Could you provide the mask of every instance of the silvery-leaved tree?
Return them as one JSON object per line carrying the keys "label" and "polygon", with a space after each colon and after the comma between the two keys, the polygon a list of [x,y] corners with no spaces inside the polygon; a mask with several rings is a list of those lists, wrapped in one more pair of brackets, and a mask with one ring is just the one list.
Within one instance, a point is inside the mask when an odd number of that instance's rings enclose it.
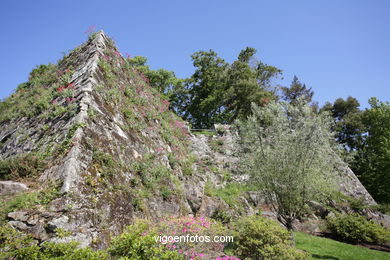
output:
{"label": "silvery-leaved tree", "polygon": [[250,175],[252,181],[264,194],[267,200],[277,213],[279,219],[288,229],[292,231],[294,220],[301,217],[305,212],[307,201],[321,201],[329,196],[332,190],[336,188],[335,153],[335,144],[334,137],[330,130],[332,122],[331,118],[325,114],[315,114],[309,106],[300,101],[293,105],[283,102],[272,102],[263,108],[252,103],[252,115],[245,121],[238,121],[237,125],[240,136],[241,159],[243,171]]}

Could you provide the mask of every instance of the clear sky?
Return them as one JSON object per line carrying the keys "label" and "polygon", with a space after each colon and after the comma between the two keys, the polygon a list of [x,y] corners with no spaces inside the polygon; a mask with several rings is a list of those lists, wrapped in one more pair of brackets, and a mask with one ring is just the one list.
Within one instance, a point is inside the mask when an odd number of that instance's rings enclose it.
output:
{"label": "clear sky", "polygon": [[316,92],[314,97],[321,105],[326,101],[333,101],[339,97],[345,98],[351,95],[359,100],[363,108],[368,106],[367,100],[374,95],[383,101],[390,101],[390,1],[384,0],[283,0],[252,1],[246,0],[237,1],[221,0],[189,0],[99,1],[40,1],[0,0],[0,23],[2,27],[0,39],[0,98],[4,98],[11,94],[18,84],[27,80],[29,72],[37,65],[57,62],[62,56],[61,52],[66,52],[76,47],[88,38],[84,32],[92,25],[104,30],[109,36],[113,37],[122,53],[146,56],[152,69],[163,68],[174,71],[178,77],[189,77],[194,70],[190,57],[195,51],[213,49],[224,59],[231,62],[236,58],[241,49],[250,46],[258,49],[257,58],[268,64],[273,65],[283,70],[284,81],[278,82],[289,86],[294,74]]}

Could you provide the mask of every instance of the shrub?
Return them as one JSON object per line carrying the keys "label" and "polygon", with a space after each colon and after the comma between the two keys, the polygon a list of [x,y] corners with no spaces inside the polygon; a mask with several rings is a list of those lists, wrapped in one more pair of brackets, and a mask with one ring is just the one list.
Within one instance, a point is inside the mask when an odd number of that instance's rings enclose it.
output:
{"label": "shrub", "polygon": [[38,259],[39,253],[39,246],[37,246],[31,236],[28,236],[21,233],[10,227],[6,226],[0,226],[0,259]]}
{"label": "shrub", "polygon": [[342,215],[339,215],[333,218],[327,218],[327,228],[339,239],[346,242],[358,243],[362,242],[379,244],[383,244],[390,240],[390,231],[383,227],[373,222],[368,220],[364,217],[357,214],[346,214]]}
{"label": "shrub", "polygon": [[119,257],[124,256],[133,259],[183,259],[178,252],[169,250],[167,247],[159,243],[156,243],[155,238],[158,234],[155,228],[152,227],[150,223],[144,220],[139,220],[134,224],[129,226],[125,232],[119,236],[113,239],[109,251],[112,256]]}
{"label": "shrub", "polygon": [[37,245],[36,241],[34,241],[30,235],[23,234],[8,226],[0,226],[0,259],[65,259],[85,259],[92,260],[109,259],[108,254],[103,251],[94,251],[90,248],[78,248],[78,243],[74,242],[66,243],[50,243],[46,242],[41,245]]}
{"label": "shrub", "polygon": [[253,216],[249,217],[245,217],[234,224],[234,242],[232,246],[235,255],[243,259],[278,259],[276,260],[285,259],[306,259],[307,255],[292,246],[292,239],[291,234],[277,223],[269,219],[257,216]]}
{"label": "shrub", "polygon": [[48,183],[45,187],[38,191],[32,191],[20,193],[15,195],[8,199],[0,200],[0,224],[6,220],[6,215],[11,212],[24,209],[33,208],[37,205],[46,205],[54,199],[60,195],[58,183]]}
{"label": "shrub", "polygon": [[389,215],[390,215],[390,203],[381,203],[383,204],[379,204],[376,206],[371,207],[375,210],[377,210],[384,214]]}
{"label": "shrub", "polygon": [[104,251],[99,250],[95,251],[88,247],[84,248],[78,248],[78,242],[60,243],[49,243],[47,242],[42,244],[41,249],[42,253],[39,259],[53,259],[64,260],[68,259],[93,260],[97,260],[110,259],[108,254]]}
{"label": "shrub", "polygon": [[32,153],[29,153],[12,158],[4,160],[0,160],[0,179],[14,179],[23,178],[38,177],[40,173],[42,173],[46,167],[46,162],[39,155]]}
{"label": "shrub", "polygon": [[[223,254],[225,243],[218,242],[213,243],[213,237],[218,236],[224,236],[228,235],[228,230],[219,223],[215,221],[199,217],[182,217],[180,218],[167,218],[155,223],[145,220],[139,220],[134,224],[129,226],[123,234],[113,240],[109,251],[111,255],[115,257],[124,256],[133,259],[202,259],[203,256],[211,257],[213,255],[218,256]],[[187,237],[188,241],[178,241],[170,240],[169,237],[176,237]],[[200,241],[192,241],[196,237]],[[209,238],[210,243],[206,242]]]}

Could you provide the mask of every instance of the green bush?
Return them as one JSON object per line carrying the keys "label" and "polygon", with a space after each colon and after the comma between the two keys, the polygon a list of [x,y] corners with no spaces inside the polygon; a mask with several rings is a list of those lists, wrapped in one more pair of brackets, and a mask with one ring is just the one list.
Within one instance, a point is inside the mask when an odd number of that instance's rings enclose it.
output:
{"label": "green bush", "polygon": [[371,207],[375,210],[377,210],[384,214],[389,215],[390,215],[390,203],[381,203],[383,204],[379,204],[376,206]]}
{"label": "green bush", "polygon": [[362,242],[379,244],[383,244],[390,240],[390,231],[383,227],[373,222],[368,220],[364,217],[357,214],[342,214],[344,215],[339,215],[333,218],[327,218],[327,227],[332,233],[334,235],[340,240],[348,242],[357,243]]}
{"label": "green bush", "polygon": [[39,248],[34,242],[31,236],[28,236],[21,233],[10,227],[6,226],[0,226],[0,259],[38,259],[39,253],[40,255]]}
{"label": "green bush", "polygon": [[139,220],[134,224],[129,226],[126,231],[119,236],[113,239],[111,245],[108,251],[112,256],[117,257],[127,257],[130,259],[168,259],[166,260],[184,259],[178,252],[169,250],[167,247],[155,241],[155,238],[158,234],[156,230],[152,228],[150,223],[144,220]]}
{"label": "green bush", "polygon": [[41,254],[39,259],[52,259],[65,260],[69,259],[92,260],[99,260],[110,259],[110,258],[107,252],[101,250],[93,251],[90,247],[82,248],[78,248],[78,242],[60,243],[46,243],[48,242],[42,244],[41,249]]}
{"label": "green bush", "polygon": [[37,177],[42,173],[46,167],[46,162],[42,158],[42,157],[36,154],[32,153],[28,153],[16,157],[4,160],[0,160],[0,179],[6,179],[4,180],[13,179]]}
{"label": "green bush", "polygon": [[296,259],[307,259],[307,255],[303,252],[293,247],[291,234],[277,223],[269,219],[257,216],[253,216],[249,217],[246,217],[233,224],[235,229],[233,248],[235,255],[243,259],[277,259],[275,260],[287,259],[291,260]]}
{"label": "green bush", "polygon": [[50,243],[46,242],[38,246],[31,236],[23,234],[8,226],[0,226],[0,259],[56,259],[60,260],[73,259],[97,260],[104,259],[109,259],[108,254],[103,251],[94,251],[90,248],[78,248],[78,243],[74,242],[66,243]]}
{"label": "green bush", "polygon": [[25,209],[29,209],[33,208],[37,205],[46,205],[60,195],[59,188],[59,183],[49,183],[40,190],[36,191],[30,191],[17,194],[7,199],[0,200],[0,224],[6,221],[6,215],[11,212],[20,210]]}

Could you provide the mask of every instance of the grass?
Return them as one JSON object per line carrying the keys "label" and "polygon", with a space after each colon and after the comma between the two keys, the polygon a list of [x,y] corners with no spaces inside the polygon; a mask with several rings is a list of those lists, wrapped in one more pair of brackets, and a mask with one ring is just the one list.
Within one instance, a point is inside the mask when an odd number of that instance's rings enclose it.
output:
{"label": "grass", "polygon": [[341,260],[382,260],[386,260],[390,259],[390,253],[373,250],[366,248],[343,243],[329,239],[314,236],[299,232],[295,232],[296,242],[296,247],[302,250],[308,251],[311,255],[311,259],[318,259]]}
{"label": "grass", "polygon": [[45,205],[49,204],[52,200],[60,196],[59,189],[60,185],[55,183],[47,184],[47,186],[40,190],[34,191],[29,191],[13,195],[6,197],[2,197],[0,201],[0,225],[6,223],[6,217],[8,213],[20,210],[27,209],[33,209],[37,205]]}
{"label": "grass", "polygon": [[214,131],[207,130],[204,130],[200,131],[192,131],[190,132],[196,135],[200,135],[215,136],[216,134],[216,132]]}

